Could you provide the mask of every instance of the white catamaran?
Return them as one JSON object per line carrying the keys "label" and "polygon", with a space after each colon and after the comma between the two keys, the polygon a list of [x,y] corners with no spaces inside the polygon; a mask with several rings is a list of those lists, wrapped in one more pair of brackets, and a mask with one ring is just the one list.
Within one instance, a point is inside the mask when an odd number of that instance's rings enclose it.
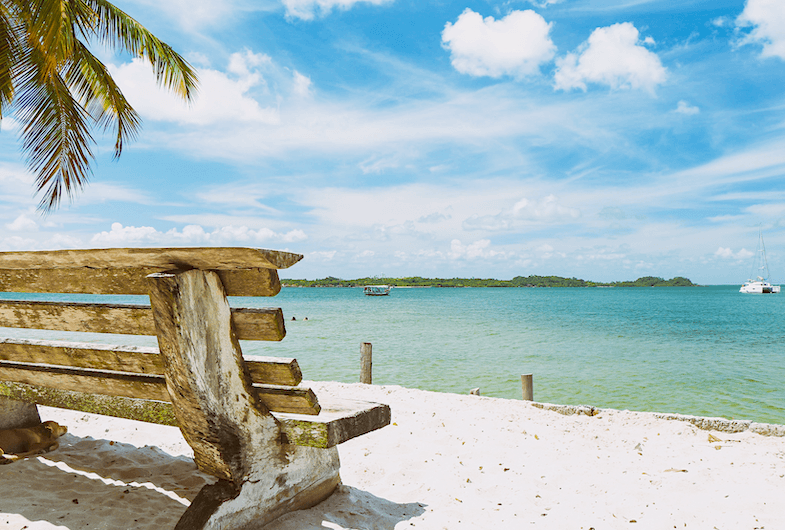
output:
{"label": "white catamaran", "polygon": [[759,231],[759,240],[753,267],[753,272],[751,276],[757,271],[757,280],[748,279],[740,288],[741,293],[763,294],[776,293],[780,293],[780,285],[772,285],[769,281],[769,270],[761,231]]}

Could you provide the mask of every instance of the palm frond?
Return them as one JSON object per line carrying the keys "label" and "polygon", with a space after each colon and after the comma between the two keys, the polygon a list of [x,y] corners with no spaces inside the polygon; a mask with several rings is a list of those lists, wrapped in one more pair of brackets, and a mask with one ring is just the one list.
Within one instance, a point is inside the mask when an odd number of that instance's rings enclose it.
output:
{"label": "palm frond", "polygon": [[96,35],[102,43],[116,49],[122,49],[134,56],[143,58],[151,64],[159,83],[187,100],[192,100],[196,92],[198,80],[196,73],[187,61],[168,45],[156,37],[130,16],[106,0],[84,0],[97,14]]}
{"label": "palm frond", "polygon": [[29,167],[36,175],[36,188],[45,193],[38,207],[45,212],[56,208],[64,194],[70,196],[85,185],[90,175],[90,159],[94,158],[89,145],[94,142],[89,130],[90,116],[78,101],[74,99],[67,85],[60,75],[49,70],[40,50],[30,49],[20,63],[20,74],[16,100],[17,114],[24,125],[22,131],[23,149],[27,154]]}
{"label": "palm frond", "polygon": [[13,71],[13,67],[15,63],[15,57],[21,53],[18,43],[17,25],[13,22],[9,12],[5,4],[0,3],[0,120],[6,114],[6,110],[13,100],[14,94]]}
{"label": "palm frond", "polygon": [[20,134],[30,170],[36,175],[36,187],[43,195],[38,208],[46,212],[53,210],[65,195],[70,196],[85,185],[90,175],[91,146],[94,142],[89,129],[95,125],[115,133],[115,157],[120,156],[124,143],[136,136],[142,122],[104,66],[88,49],[85,43],[95,39],[115,50],[127,52],[150,63],[159,83],[189,101],[194,97],[198,81],[194,70],[182,57],[129,16],[106,0],[0,0],[0,120],[11,105],[22,125]]}
{"label": "palm frond", "polygon": [[77,41],[69,67],[65,72],[65,79],[71,90],[99,126],[105,130],[112,127],[116,127],[115,158],[120,156],[124,142],[135,137],[141,125],[141,121],[138,115],[128,102],[106,68],[81,42]]}

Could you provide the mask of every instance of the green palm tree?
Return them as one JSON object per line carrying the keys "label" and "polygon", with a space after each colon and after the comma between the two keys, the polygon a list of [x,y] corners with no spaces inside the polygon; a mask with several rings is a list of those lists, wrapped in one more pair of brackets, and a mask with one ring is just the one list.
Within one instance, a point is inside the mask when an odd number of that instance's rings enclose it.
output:
{"label": "green palm tree", "polygon": [[30,170],[35,174],[37,192],[44,192],[38,208],[46,212],[55,210],[64,194],[70,198],[87,183],[93,158],[91,128],[113,130],[116,135],[114,154],[120,156],[124,143],[135,137],[140,128],[140,117],[129,104],[104,65],[89,51],[86,42],[96,42],[151,63],[159,83],[190,102],[195,93],[198,79],[191,66],[169,46],[158,39],[131,17],[106,0],[0,0],[0,120],[12,112],[21,125],[22,144]]}

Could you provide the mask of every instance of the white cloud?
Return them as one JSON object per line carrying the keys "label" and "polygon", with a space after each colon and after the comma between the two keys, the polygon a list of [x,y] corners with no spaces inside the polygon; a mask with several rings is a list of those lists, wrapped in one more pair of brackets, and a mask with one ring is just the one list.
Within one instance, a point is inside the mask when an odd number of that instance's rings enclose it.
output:
{"label": "white cloud", "polygon": [[506,231],[520,229],[526,226],[539,225],[552,225],[573,222],[581,216],[580,210],[559,204],[559,198],[551,194],[537,200],[521,199],[510,209],[501,212],[495,215],[484,215],[474,214],[466,219],[461,227],[466,230]]}
{"label": "white cloud", "polygon": [[537,220],[564,220],[577,219],[581,214],[580,210],[560,205],[558,197],[552,194],[535,201],[531,201],[525,198],[522,199],[515,204],[512,211],[513,217],[518,219]]}
{"label": "white cloud", "polygon": [[293,92],[298,95],[303,96],[307,96],[311,94],[311,86],[312,82],[310,78],[306,76],[295,70],[293,73]]}
{"label": "white cloud", "polygon": [[442,33],[442,44],[451,51],[451,63],[457,71],[474,76],[487,76],[495,78],[507,75],[519,78],[538,74],[540,65],[551,60],[555,56],[556,47],[549,37],[551,25],[545,21],[543,17],[531,10],[521,11],[513,11],[503,18],[496,20],[490,16],[483,19],[481,15],[467,8],[458,18],[454,24],[448,22]]}
{"label": "white cloud", "polygon": [[752,205],[746,208],[746,211],[756,216],[766,218],[773,218],[785,216],[785,203],[774,203],[770,204],[758,204]]}
{"label": "white cloud", "polygon": [[19,126],[19,122],[11,117],[5,115],[0,122],[0,131],[7,132],[16,130]]}
{"label": "white cloud", "polygon": [[533,0],[528,0],[531,4],[537,7],[541,8],[545,8],[549,5],[552,5],[557,4],[562,2],[564,0],[544,0],[537,2],[539,1]]}
{"label": "white cloud", "polygon": [[247,122],[269,124],[277,124],[279,120],[277,108],[271,106],[264,109],[248,92],[255,88],[266,89],[260,68],[271,66],[271,59],[263,54],[255,54],[247,50],[242,53],[235,53],[231,55],[228,67],[229,74],[211,69],[198,69],[199,90],[195,100],[190,106],[159,86],[149,65],[138,59],[118,66],[108,65],[111,73],[133,107],[147,120],[170,121],[183,124],[208,125],[224,122]]}
{"label": "white cloud", "polygon": [[358,3],[368,3],[374,5],[381,5],[386,3],[390,3],[395,0],[281,0],[286,9],[286,16],[292,18],[299,18],[305,20],[313,20],[318,12],[322,16],[329,14],[335,7],[346,10]]}
{"label": "white cloud", "polygon": [[587,41],[579,47],[577,53],[572,53],[556,60],[557,70],[554,76],[555,89],[569,90],[575,88],[587,90],[587,83],[591,83],[607,85],[613,89],[641,89],[653,93],[656,86],[665,82],[667,73],[658,56],[641,45],[639,38],[639,31],[630,23],[626,22],[595,29]]}
{"label": "white cloud", "polygon": [[0,247],[4,250],[10,249],[15,250],[27,250],[36,248],[37,241],[28,238],[24,238],[17,236],[10,236],[12,237],[3,238],[0,242]]}
{"label": "white cloud", "polygon": [[700,111],[699,107],[689,105],[686,101],[682,100],[678,102],[677,107],[674,112],[687,115],[694,115],[699,113]]}
{"label": "white cloud", "polygon": [[[276,11],[280,5],[277,0],[223,0],[219,1],[211,0],[125,0],[151,8],[158,17],[162,14],[166,16],[175,24],[189,31],[196,31],[204,27],[215,28],[229,23],[244,13],[259,11]],[[139,20],[144,23],[149,17],[140,17]],[[128,12],[135,13],[139,10],[135,9]]]}
{"label": "white cloud", "polygon": [[334,258],[338,251],[333,250],[331,251],[315,251],[309,253],[309,257],[321,261],[330,261]]}
{"label": "white cloud", "polygon": [[125,226],[117,222],[112,224],[110,231],[105,231],[95,234],[91,240],[92,244],[113,246],[122,245],[172,244],[179,245],[222,245],[242,243],[261,243],[269,241],[298,242],[308,238],[302,230],[297,229],[284,233],[277,233],[268,228],[251,229],[245,226],[224,226],[207,233],[200,225],[187,225],[180,231],[173,229],[163,233],[152,227],[146,226],[141,227]]}
{"label": "white cloud", "polygon": [[19,231],[34,231],[38,229],[38,223],[34,220],[30,218],[27,214],[21,214],[12,222],[5,225],[8,230],[16,232]]}
{"label": "white cloud", "polygon": [[480,257],[488,256],[489,254],[486,250],[491,244],[490,240],[484,239],[476,241],[468,245],[464,245],[460,240],[455,239],[451,241],[451,249],[449,257],[453,259],[467,258],[472,259]]}
{"label": "white cloud", "polygon": [[742,27],[752,26],[752,30],[742,39],[741,44],[755,43],[763,46],[762,57],[778,57],[785,60],[785,3],[781,0],[748,0],[744,10],[736,20],[737,26]]}
{"label": "white cloud", "polygon": [[714,256],[724,259],[729,259],[744,260],[748,259],[754,255],[754,253],[743,248],[736,253],[735,253],[729,248],[720,247],[715,251]]}
{"label": "white cloud", "polygon": [[380,159],[373,157],[362,162],[358,166],[364,174],[381,174],[387,169],[393,169],[399,167],[398,161],[394,159]]}

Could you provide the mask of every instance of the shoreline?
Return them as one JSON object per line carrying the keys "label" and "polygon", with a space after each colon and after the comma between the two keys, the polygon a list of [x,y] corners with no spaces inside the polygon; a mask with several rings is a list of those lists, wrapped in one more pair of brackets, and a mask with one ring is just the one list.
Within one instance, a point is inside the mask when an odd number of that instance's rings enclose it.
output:
{"label": "shoreline", "polygon": [[[499,398],[423,391],[401,387],[307,381],[318,395],[390,403],[392,425],[340,445],[342,485],[330,499],[308,510],[290,513],[267,526],[265,530],[384,530],[407,527],[431,530],[450,528],[627,528],[635,521],[637,528],[770,528],[785,528],[785,514],[779,505],[785,494],[785,436],[764,436],[748,428],[737,433],[713,429],[733,420],[687,421],[688,416],[547,404]],[[55,529],[171,529],[199,488],[214,479],[195,470],[190,448],[176,428],[41,407],[41,418],[62,422],[70,428],[57,451],[5,466],[0,474],[0,524],[31,530]]]}

